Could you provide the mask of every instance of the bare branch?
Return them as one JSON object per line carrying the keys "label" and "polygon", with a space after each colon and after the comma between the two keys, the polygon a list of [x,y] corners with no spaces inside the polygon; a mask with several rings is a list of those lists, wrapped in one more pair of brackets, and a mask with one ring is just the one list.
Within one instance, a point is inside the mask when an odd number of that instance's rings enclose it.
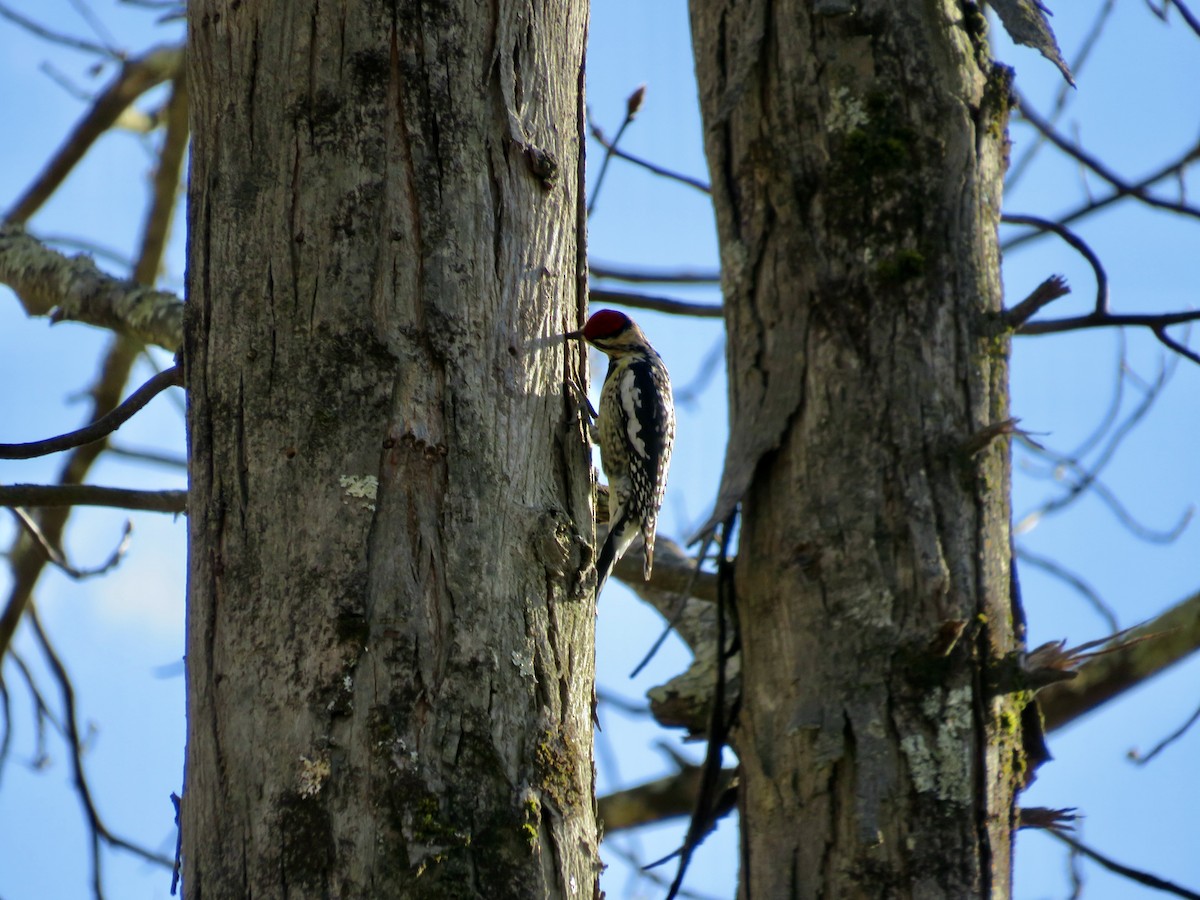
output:
{"label": "bare branch", "polygon": [[[1070,64],[1071,71],[1078,75],[1082,72],[1115,6],[1115,0],[1105,0],[1104,5],[1099,9],[1090,29],[1080,45],[1076,55]],[[1011,189],[1017,184],[1039,151],[1045,144],[1045,138],[1040,135],[1026,151],[1022,157],[1013,164],[1005,180],[1006,189]],[[1065,82],[1059,85],[1049,119],[1054,123],[1065,107],[1068,97],[1072,96],[1071,85]]]}
{"label": "bare branch", "polygon": [[63,554],[50,544],[36,521],[22,507],[13,507],[12,512],[31,537],[41,548],[51,563],[75,580],[81,580],[101,575],[115,568],[123,558],[129,547],[132,530],[132,522],[126,520],[121,540],[116,548],[107,560],[99,566],[88,569],[81,569],[73,566],[68,562]]}
{"label": "bare branch", "polygon": [[1030,225],[1056,234],[1083,255],[1094,271],[1097,284],[1096,304],[1093,312],[1087,315],[1055,320],[1020,324],[1016,331],[1023,335],[1039,335],[1097,327],[1113,327],[1142,326],[1150,328],[1160,342],[1175,352],[1200,365],[1200,355],[1170,337],[1165,329],[1170,326],[1200,320],[1200,311],[1150,315],[1113,315],[1108,310],[1109,295],[1107,275],[1101,262],[1089,245],[1062,224],[1032,216],[1007,214],[1001,217],[1004,223]]}
{"label": "bare branch", "polygon": [[50,763],[50,754],[47,748],[46,729],[47,724],[65,738],[67,731],[42,693],[42,689],[34,675],[29,669],[29,665],[20,653],[10,653],[7,657],[17,664],[17,670],[25,681],[25,688],[29,690],[29,695],[34,703],[34,729],[36,733],[36,742],[30,768],[40,770],[48,767]]}
{"label": "bare branch", "polygon": [[[661,822],[667,819],[691,814],[694,807],[701,776],[701,767],[679,760],[679,771],[671,775],[598,798],[598,818],[603,822],[605,834]],[[737,769],[727,768],[720,773],[719,790],[723,792],[733,785]]]}
{"label": "bare branch", "polygon": [[14,444],[0,444],[0,459],[27,459],[59,452],[106,438],[143,408],[157,395],[172,386],[181,386],[183,379],[182,369],[177,365],[155,375],[117,407],[103,417],[76,431],[39,441]]}
{"label": "bare branch", "polygon": [[592,288],[589,292],[590,303],[603,305],[612,304],[678,315],[712,318],[723,318],[723,308],[719,305],[695,303],[668,298],[621,291]]}
{"label": "bare branch", "polygon": [[1070,293],[1070,289],[1064,277],[1060,275],[1052,275],[1044,281],[1027,297],[1014,307],[1004,313],[1003,317],[1006,324],[1015,330],[1019,329],[1029,319],[1049,303]]}
{"label": "bare branch", "polygon": [[[1180,177],[1188,166],[1200,158],[1200,141],[1181,153],[1179,157],[1169,162],[1153,173],[1130,185],[1128,190],[1117,189],[1105,197],[1088,201],[1058,218],[1058,223],[1065,226],[1098,212],[1138,191],[1143,191],[1166,179]],[[1002,251],[1008,252],[1041,236],[1041,232],[1029,232],[1002,242]]]}
{"label": "bare branch", "polygon": [[[1176,341],[1167,334],[1165,330],[1168,323],[1160,322],[1151,326],[1152,331],[1161,343],[1200,366],[1200,355],[1192,351],[1184,345]],[[1200,314],[1197,314],[1197,318],[1200,318]]]}
{"label": "bare branch", "polygon": [[104,42],[106,47],[109,47],[113,55],[118,57],[121,55],[114,49],[117,43],[100,18],[95,14],[84,0],[70,0],[71,5],[90,27],[95,35]]}
{"label": "bare branch", "polygon": [[[611,160],[622,136],[639,111],[645,95],[646,86],[643,84],[634,90],[627,99],[625,116],[611,144],[603,144],[606,148],[606,153],[596,178],[591,200],[588,202],[586,211],[589,217],[593,212]],[[593,134],[597,130],[593,124]],[[590,110],[588,116],[590,123]]]}
{"label": "bare branch", "polygon": [[[1135,380],[1141,388],[1144,384],[1140,378],[1136,378],[1127,363],[1126,344],[1126,332],[1117,330],[1117,357],[1115,369],[1116,375],[1110,401],[1104,414],[1095,428],[1075,449],[1061,456],[1054,454],[1041,444],[1027,440],[1021,435],[1017,440],[1034,454],[1050,457],[1048,467],[1041,477],[1056,476],[1063,459],[1079,460],[1097,446],[1106,436],[1116,421],[1123,404],[1126,380]],[[1173,366],[1160,365],[1159,379],[1144,392],[1155,393],[1161,390],[1169,369],[1173,373]],[[1033,474],[1026,462],[1026,471]]]}
{"label": "bare branch", "polygon": [[16,226],[0,226],[0,280],[14,291],[29,316],[49,315],[53,321],[77,321],[109,329],[174,352],[182,345],[183,304],[177,296],[145,285],[112,277],[100,271],[91,260],[83,256],[67,257],[44,246]]}
{"label": "bare branch", "polygon": [[1047,730],[1055,730],[1119,695],[1172,665],[1186,658],[1200,647],[1200,591],[1156,618],[1129,631],[1128,640],[1155,634],[1154,640],[1145,640],[1109,654],[1091,659],[1078,668],[1074,679],[1050,686],[1039,694],[1037,700],[1043,713]]}
{"label": "bare branch", "polygon": [[[1101,314],[1091,313],[1086,315],[1054,320],[1027,323],[1018,330],[1021,335],[1043,335],[1099,327],[1146,327],[1155,330],[1177,325],[1200,321],[1200,311],[1193,310],[1184,312],[1156,314]],[[1194,354],[1182,347],[1174,346],[1173,350],[1194,359]]]}
{"label": "bare branch", "polygon": [[1123,876],[1139,884],[1190,900],[1200,900],[1200,894],[1155,875],[1122,864],[1081,843],[1077,838],[1071,836],[1060,829],[1051,829],[1046,832],[1068,846],[1110,871]]}
{"label": "bare branch", "polygon": [[101,506],[133,510],[179,514],[186,513],[187,492],[183,490],[146,491],[78,484],[43,485],[17,484],[0,486],[0,507],[28,506],[35,507]]}
{"label": "bare branch", "polygon": [[1185,22],[1192,31],[1200,36],[1200,18],[1181,0],[1165,0],[1164,7],[1168,6],[1174,6],[1178,11]]}
{"label": "bare branch", "polygon": [[[642,859],[637,855],[615,845],[605,844],[606,852],[614,854],[621,859],[628,865],[636,870],[636,877],[647,880],[662,888],[666,888],[670,885],[666,877],[652,870],[648,869]],[[689,900],[719,900],[715,896],[704,894],[684,888],[679,891],[677,896]]]}
{"label": "bare branch", "polygon": [[26,232],[49,248],[78,251],[90,255],[94,258],[104,260],[120,270],[132,270],[135,264],[133,259],[128,255],[94,241],[65,234],[53,234]]}
{"label": "bare branch", "polygon": [[24,223],[37,211],[62,183],[70,172],[100,135],[112,126],[120,115],[134,100],[153,87],[176,76],[182,71],[184,58],[182,46],[160,46],[124,63],[116,78],[107,86],[33,183],[4,216],[5,223]]}
{"label": "bare branch", "polygon": [[606,151],[610,155],[624,160],[645,169],[653,174],[687,185],[707,195],[711,193],[711,187],[707,182],[657,165],[618,148],[615,141],[609,142],[601,131],[589,117],[589,129],[592,136]]}
{"label": "bare branch", "polygon": [[679,406],[687,406],[693,403],[704,390],[720,370],[720,364],[724,357],[725,343],[725,334],[723,330],[698,365],[697,370],[690,381],[675,388],[674,393],[675,402]]}
{"label": "bare branch", "polygon": [[35,608],[30,608],[27,615],[35,637],[58,684],[64,710],[63,717],[71,760],[74,783],[93,837],[93,885],[97,896],[101,893],[99,845],[100,840],[114,847],[125,850],[149,862],[171,869],[173,864],[171,859],[113,834],[103,822],[95,805],[83,765],[83,744],[79,734],[74,692],[69,674],[46,635]]}
{"label": "bare branch", "polygon": [[[170,97],[165,108],[166,129],[154,176],[152,197],[147,216],[143,224],[139,256],[133,271],[133,279],[137,284],[153,285],[157,279],[161,268],[171,224],[176,207],[190,131],[189,120],[189,100],[184,73],[179,69],[172,79]],[[174,349],[180,347],[181,340]]]}
{"label": "bare branch", "polygon": [[1066,583],[1082,596],[1103,619],[1112,632],[1120,631],[1120,626],[1115,614],[1094,589],[1078,575],[1054,560],[1034,554],[1019,546],[1014,550],[1018,560],[1042,570]]}
{"label": "bare branch", "polygon": [[[6,654],[47,559],[33,544],[19,542],[10,559],[12,578],[8,598],[0,615],[0,659]],[[99,419],[117,406],[135,361],[142,350],[141,343],[119,336],[108,349],[89,393],[92,398],[91,421]],[[135,270],[139,277],[150,279],[158,271],[164,246],[160,234],[171,220],[161,209],[173,210],[176,204],[176,190],[155,190],[144,225]],[[99,441],[78,447],[69,453],[58,478],[62,488],[81,485],[105,445]],[[168,145],[179,139],[169,133],[180,125],[178,115],[169,117],[168,130],[160,157],[160,171],[156,177],[156,185],[179,182],[183,156],[170,150]],[[37,519],[50,545],[60,544],[71,506],[42,509]],[[182,305],[177,302],[172,307],[177,310],[175,348],[181,343]],[[176,48],[175,72],[179,72],[182,64],[182,49]],[[0,244],[8,231],[0,226]],[[174,166],[173,176],[165,171]],[[181,495],[177,503],[186,502]]]}
{"label": "bare branch", "polygon": [[0,4],[0,17],[7,19],[26,31],[46,41],[80,51],[112,59],[120,59],[120,55],[112,48],[80,38],[54,31],[11,9],[5,4]]}
{"label": "bare branch", "polygon": [[1100,473],[1112,459],[1124,439],[1151,409],[1174,370],[1174,365],[1162,365],[1156,379],[1146,390],[1142,399],[1135,408],[1112,432],[1095,462],[1086,467],[1077,457],[1061,455],[1040,445],[1024,441],[1033,451],[1052,460],[1055,477],[1065,468],[1078,476],[1062,495],[1044,502],[1032,512],[1022,517],[1015,527],[1017,533],[1028,531],[1044,517],[1058,512],[1072,504],[1089,491],[1109,508],[1123,526],[1140,539],[1156,543],[1170,543],[1177,539],[1189,523],[1193,514],[1192,506],[1186,507],[1174,527],[1163,530],[1152,529],[1137,521],[1110,489],[1099,480]]}
{"label": "bare branch", "polygon": [[1144,189],[1130,182],[1116,174],[1095,157],[1085,151],[1076,144],[1070,142],[1057,133],[1051,124],[1040,117],[1024,99],[1019,97],[1019,115],[1055,146],[1068,155],[1075,159],[1126,196],[1134,197],[1147,205],[1194,218],[1200,218],[1200,210],[1185,203],[1163,200],[1153,196]]}
{"label": "bare branch", "polygon": [[1184,508],[1175,524],[1165,529],[1155,529],[1141,523],[1130,513],[1112,490],[1099,480],[1093,480],[1090,485],[1093,494],[1105,504],[1124,527],[1141,540],[1158,544],[1169,544],[1175,542],[1184,532],[1195,514],[1195,508],[1189,505]]}
{"label": "bare branch", "polygon": [[589,260],[589,270],[591,277],[633,283],[694,284],[720,284],[720,272],[699,272],[684,270],[666,271],[662,270],[626,269],[612,265]]}
{"label": "bare branch", "polygon": [[629,716],[640,718],[649,715],[649,707],[642,701],[632,701],[608,691],[598,688],[596,694],[598,704],[609,706]]}
{"label": "bare branch", "polygon": [[1143,755],[1134,750],[1129,751],[1129,758],[1139,765],[1147,764],[1165,749],[1184,735],[1194,725],[1200,720],[1200,706],[1191,715],[1186,722],[1158,743],[1154,747],[1149,753]]}
{"label": "bare branch", "polygon": [[1099,258],[1087,243],[1063,225],[1039,217],[1015,214],[1006,214],[1001,216],[1001,221],[1008,224],[1026,225],[1053,232],[1081,254],[1091,266],[1095,275],[1097,287],[1095,314],[1105,314],[1108,310],[1108,281],[1107,274]]}
{"label": "bare branch", "polygon": [[151,464],[158,465],[177,470],[186,470],[188,464],[186,457],[151,449],[127,447],[110,443],[106,449],[109,454]]}

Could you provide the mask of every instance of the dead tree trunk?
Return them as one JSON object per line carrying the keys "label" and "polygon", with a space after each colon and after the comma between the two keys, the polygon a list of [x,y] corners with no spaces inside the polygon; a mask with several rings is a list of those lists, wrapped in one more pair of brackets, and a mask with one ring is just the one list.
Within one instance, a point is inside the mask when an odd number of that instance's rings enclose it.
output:
{"label": "dead tree trunk", "polygon": [[1013,799],[1022,765],[1017,708],[990,686],[990,674],[1016,646],[1009,586],[1009,455],[1005,437],[989,440],[987,428],[1007,419],[1007,337],[999,318],[1001,296],[996,232],[1006,145],[1008,73],[989,64],[978,15],[960,4],[902,2],[822,3],[692,0],[692,24],[724,273],[733,433],[717,517],[743,502],[736,588],[742,634],[744,701],[735,742],[742,766],[742,895],[758,898],[1005,897],[1009,891]]}
{"label": "dead tree trunk", "polygon": [[188,897],[575,897],[595,894],[598,870],[591,748],[594,606],[577,581],[591,540],[590,459],[569,379],[583,384],[583,348],[565,348],[561,333],[578,326],[586,303],[581,153],[584,2],[532,7],[519,3],[274,3],[189,2],[189,79],[194,103],[186,350],[191,465],[188,642],[188,750],[183,822],[184,888]]}

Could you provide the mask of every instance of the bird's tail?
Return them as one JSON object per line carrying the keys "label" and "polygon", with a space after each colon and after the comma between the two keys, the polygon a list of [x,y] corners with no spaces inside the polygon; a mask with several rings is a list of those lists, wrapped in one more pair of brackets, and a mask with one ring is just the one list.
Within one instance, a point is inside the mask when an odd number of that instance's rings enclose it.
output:
{"label": "bird's tail", "polygon": [[625,511],[611,526],[603,545],[596,564],[597,578],[596,592],[598,597],[617,561],[624,555],[639,533],[639,523]]}

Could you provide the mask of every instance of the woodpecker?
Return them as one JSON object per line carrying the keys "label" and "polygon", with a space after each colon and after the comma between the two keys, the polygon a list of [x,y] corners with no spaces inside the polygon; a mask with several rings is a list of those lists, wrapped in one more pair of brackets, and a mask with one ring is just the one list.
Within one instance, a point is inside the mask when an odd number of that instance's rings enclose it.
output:
{"label": "woodpecker", "polygon": [[643,579],[651,577],[657,516],[663,500],[675,429],[674,407],[669,377],[665,365],[637,324],[621,312],[605,309],[592,315],[582,330],[568,336],[581,337],[608,356],[609,365],[602,389],[595,433],[600,446],[602,467],[609,480],[609,532],[597,560],[597,596],[615,565],[640,532],[644,540]]}

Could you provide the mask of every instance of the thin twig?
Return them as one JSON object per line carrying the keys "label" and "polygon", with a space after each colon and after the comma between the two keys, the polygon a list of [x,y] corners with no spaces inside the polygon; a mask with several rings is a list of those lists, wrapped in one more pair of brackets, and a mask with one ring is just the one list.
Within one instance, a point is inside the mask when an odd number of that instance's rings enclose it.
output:
{"label": "thin twig", "polygon": [[1011,328],[1018,329],[1035,314],[1051,302],[1070,293],[1070,289],[1064,277],[1060,275],[1052,275],[1042,282],[1026,298],[1003,314],[1004,322]]}
{"label": "thin twig", "polygon": [[[1169,336],[1166,331],[1167,324],[1161,322],[1150,327],[1155,335],[1164,345],[1190,360],[1200,366],[1200,355],[1192,351],[1184,345],[1178,342]],[[1200,312],[1195,318],[1200,319]]]}
{"label": "thin twig", "polygon": [[57,734],[66,737],[66,730],[45,698],[39,685],[21,654],[14,651],[7,656],[15,663],[25,682],[34,706],[35,734],[35,751],[30,764],[33,769],[40,770],[50,765],[46,727],[47,723]]}
{"label": "thin twig", "polygon": [[117,407],[103,417],[76,431],[35,442],[12,444],[0,444],[0,459],[29,459],[67,450],[103,439],[115,431],[149,403],[157,395],[170,387],[182,385],[183,375],[181,367],[174,366],[155,375]]}
{"label": "thin twig", "polygon": [[[164,365],[152,347],[148,346],[142,350],[142,357],[155,373],[165,371],[172,363],[177,362],[173,359]],[[182,419],[186,418],[187,405],[185,397],[181,394],[169,394],[167,399],[175,406]]]}
{"label": "thin twig", "polygon": [[[1115,189],[1111,194],[1093,201],[1089,200],[1069,212],[1058,217],[1058,224],[1066,226],[1103,210],[1129,196],[1133,196],[1169,178],[1179,178],[1187,167],[1200,158],[1200,141],[1186,150],[1178,157],[1139,181],[1132,184],[1126,189]],[[1007,253],[1042,236],[1043,232],[1028,232],[1004,241],[1001,246],[1002,250]]]}
{"label": "thin twig", "polygon": [[599,704],[608,706],[627,715],[639,718],[643,718],[649,715],[650,711],[646,703],[641,701],[632,701],[606,690],[597,688],[597,700]]}
{"label": "thin twig", "polygon": [[123,270],[132,270],[135,262],[128,255],[94,241],[67,235],[37,233],[26,231],[31,237],[49,247],[78,251],[96,258],[102,259]]}
{"label": "thin twig", "polygon": [[[1078,78],[1098,41],[1115,6],[1115,0],[1106,0],[1104,6],[1100,8],[1089,30],[1070,65],[1070,70]],[[1010,192],[1020,180],[1026,170],[1046,142],[1045,137],[1039,134],[1037,138],[1023,155],[1010,169],[1005,179],[1005,189]],[[1065,108],[1067,100],[1077,94],[1068,83],[1060,83],[1049,118],[1050,122],[1056,122]]]}
{"label": "thin twig", "polygon": [[1018,545],[1015,556],[1022,562],[1042,570],[1066,583],[1081,595],[1105,621],[1111,631],[1116,632],[1121,629],[1115,614],[1094,589],[1076,573],[1070,571],[1056,561],[1034,554]]}
{"label": "thin twig", "polygon": [[[696,794],[695,808],[683,843],[678,851],[679,863],[676,875],[667,894],[667,900],[677,896],[695,850],[716,825],[717,821],[731,810],[737,794],[737,788],[721,791],[722,755],[740,711],[740,695],[734,698],[731,708],[727,710],[726,697],[727,683],[726,664],[740,649],[740,634],[737,622],[737,604],[729,549],[737,514],[736,508],[722,523],[717,555],[718,571],[718,601],[716,615],[716,677],[707,736],[708,741],[704,760],[700,770],[700,781]],[[732,633],[727,643],[726,624],[731,626]]]}
{"label": "thin twig", "polygon": [[630,292],[593,288],[589,292],[589,303],[594,304],[613,304],[671,314],[707,318],[723,318],[722,305],[693,303],[676,299]]}
{"label": "thin twig", "polygon": [[88,91],[76,85],[69,77],[48,61],[44,61],[39,66],[39,70],[45,74],[75,100],[86,103],[92,103],[93,95]]}
{"label": "thin twig", "polygon": [[1025,322],[1016,329],[1020,335],[1041,335],[1099,327],[1116,327],[1141,326],[1149,328],[1159,341],[1173,351],[1200,365],[1200,355],[1169,336],[1166,327],[1200,320],[1200,311],[1144,315],[1117,315],[1109,312],[1108,278],[1102,263],[1089,245],[1062,224],[1033,216],[1007,214],[1001,217],[1004,223],[1029,225],[1055,233],[1084,256],[1095,273],[1097,288],[1095,308],[1088,315],[1038,322]]}
{"label": "thin twig", "polygon": [[179,455],[151,449],[127,447],[110,443],[106,449],[110,455],[166,467],[177,470],[186,470],[188,465],[186,457]]}
{"label": "thin twig", "polygon": [[[627,99],[625,116],[610,146],[606,144],[606,152],[596,179],[591,200],[588,203],[586,211],[589,217],[593,212],[610,162],[622,136],[635,117],[640,108],[645,96],[646,86],[643,84],[633,91]],[[593,125],[593,133],[597,130]]]}
{"label": "thin twig", "polygon": [[1146,542],[1164,545],[1174,543],[1184,532],[1195,514],[1195,507],[1189,504],[1184,508],[1175,524],[1165,529],[1154,529],[1138,521],[1117,497],[1115,493],[1102,482],[1094,479],[1090,487],[1096,497],[1106,505],[1122,525],[1136,537]]}
{"label": "thin twig", "polygon": [[591,277],[633,283],[686,284],[720,284],[720,272],[698,272],[687,270],[661,270],[629,269],[589,260],[589,270]]}
{"label": "thin twig", "polygon": [[1080,253],[1092,267],[1095,276],[1097,289],[1095,307],[1095,314],[1106,314],[1108,310],[1108,281],[1107,274],[1099,258],[1086,242],[1061,224],[1039,217],[1015,214],[1006,214],[1001,217],[1001,221],[1010,224],[1026,225],[1053,232]]}
{"label": "thin twig", "polygon": [[707,195],[711,195],[711,187],[707,182],[666,168],[658,165],[620,149],[615,142],[609,142],[601,130],[589,119],[589,127],[591,135],[610,155],[624,160],[645,169],[653,174],[687,185]]}
{"label": "thin twig", "polygon": [[[73,153],[76,160],[96,136],[91,130],[116,117],[139,93],[181,69],[184,55],[181,47],[152,51],[133,63],[133,78],[129,63],[124,67],[122,76],[77,127],[53,162],[18,204],[24,219],[38,207],[75,164],[63,162]],[[181,139],[170,132],[182,130],[186,141],[187,117],[182,116],[169,121],[159,168],[175,170],[156,174],[154,193],[142,232],[135,272],[149,281],[158,271],[165,242],[158,233],[169,225],[170,215],[163,215],[160,207],[175,208],[183,158],[182,152],[168,152],[168,147]],[[21,541],[10,556],[11,586],[0,617],[0,660],[7,652],[47,559],[34,545]],[[106,352],[88,395],[92,397],[91,420],[97,420],[117,406],[140,350],[140,344],[119,336]],[[59,475],[59,486],[66,489],[83,484],[90,469],[103,450],[104,443],[96,442],[75,448],[68,455]],[[72,507],[68,506],[42,510],[37,520],[51,545],[60,543]],[[0,243],[14,233],[14,227],[0,227]],[[157,189],[168,183],[174,185],[170,191]],[[178,302],[173,308],[182,311]]]}
{"label": "thin twig", "polygon": [[155,47],[143,55],[124,62],[119,73],[100,95],[35,180],[2,219],[9,223],[24,223],[36,212],[62,183],[98,137],[110,128],[125,109],[143,93],[180,73],[183,63],[183,50],[181,46]]}
{"label": "thin twig", "polygon": [[719,365],[724,356],[725,344],[725,334],[723,330],[700,362],[691,380],[674,390],[674,398],[677,405],[687,406],[693,403],[706,388],[711,381],[721,370]]}
{"label": "thin twig", "polygon": [[74,691],[70,676],[46,634],[35,607],[29,607],[27,617],[35,637],[58,685],[63,705],[63,716],[72,768],[73,780],[93,837],[93,884],[97,897],[101,894],[99,842],[101,840],[113,847],[125,850],[149,862],[171,869],[174,861],[167,857],[113,834],[102,820],[92,797],[89,783],[83,765],[83,743],[80,737]]}
{"label": "thin twig", "polygon": [[92,30],[96,37],[100,39],[109,50],[110,54],[120,59],[121,54],[115,49],[116,41],[100,19],[83,0],[70,0],[71,5]]}
{"label": "thin twig", "polygon": [[[1200,218],[1200,209],[1181,202],[1162,200],[1150,194],[1144,189],[1119,176],[1098,159],[1075,144],[1058,134],[1051,124],[1035,113],[1027,102],[1019,98],[1020,116],[1059,149],[1079,162],[1126,196],[1131,196],[1152,207],[1158,208],[1194,218]],[[1094,200],[1088,201],[1094,204]]]}
{"label": "thin twig", "polygon": [[121,55],[109,47],[86,40],[54,31],[11,9],[5,4],[0,4],[0,16],[10,21],[39,38],[72,49],[112,59],[120,59]]}
{"label": "thin twig", "polygon": [[[607,841],[605,845],[606,851],[612,853],[632,867],[636,867],[636,871],[639,878],[650,881],[659,887],[666,888],[670,885],[666,877],[646,867],[644,863],[635,855],[615,845],[610,845]],[[702,894],[686,888],[681,888],[675,896],[689,900],[717,900],[716,895]]]}
{"label": "thin twig", "polygon": [[1052,460],[1055,474],[1064,468],[1070,470],[1077,478],[1062,495],[1047,501],[1019,520],[1014,530],[1019,533],[1031,530],[1040,520],[1069,506],[1089,491],[1106,505],[1124,526],[1139,538],[1154,543],[1170,543],[1177,539],[1194,514],[1191,506],[1186,507],[1175,525],[1165,530],[1153,529],[1137,521],[1116,496],[1098,477],[1113,458],[1124,440],[1148,413],[1174,371],[1174,357],[1170,363],[1162,365],[1156,380],[1147,387],[1142,399],[1126,418],[1115,427],[1097,458],[1088,467],[1076,456],[1060,455],[1042,446],[1027,443],[1035,452]]}
{"label": "thin twig", "polygon": [[41,548],[51,563],[75,580],[81,580],[98,576],[110,571],[118,565],[129,548],[132,531],[132,522],[126,520],[120,542],[108,559],[99,566],[89,569],[80,569],[71,565],[61,553],[51,545],[36,521],[22,507],[12,507],[11,511],[32,538]]}
{"label": "thin twig", "polygon": [[1181,17],[1192,31],[1200,36],[1200,17],[1197,17],[1182,0],[1165,0],[1164,7],[1168,5],[1173,6],[1177,9]]}
{"label": "thin twig", "polygon": [[[0,659],[6,653],[47,558],[37,547],[21,537],[10,554],[11,584],[8,597],[0,616]],[[100,370],[86,393],[92,398],[91,418],[96,419],[117,406],[137,353],[137,346],[124,339],[117,339],[100,364]],[[59,476],[59,484],[67,487],[81,484],[105,445],[98,442],[77,447],[67,455]],[[38,523],[52,544],[60,544],[71,507],[44,509],[38,515]],[[32,505],[19,500],[10,505]]]}
{"label": "thin twig", "polygon": [[1147,754],[1140,754],[1135,751],[1130,751],[1129,758],[1140,766],[1148,763],[1165,749],[1184,735],[1194,725],[1200,720],[1200,707],[1198,707],[1184,724],[1162,740]]}
{"label": "thin twig", "polygon": [[[686,575],[683,583],[676,588],[668,589],[674,591],[667,596],[677,605],[670,614],[659,606],[654,606],[668,620],[663,630],[631,673],[630,678],[635,678],[650,662],[686,613],[691,599],[711,599],[719,602],[719,589],[716,577],[701,570],[713,541],[711,533],[706,538],[694,560],[688,558],[674,542],[664,543],[664,552],[669,547],[674,553],[661,553],[663,557],[683,558]],[[705,580],[711,584],[710,591],[707,597],[697,589]],[[636,592],[638,583],[626,581]],[[614,573],[622,577],[617,568]],[[692,647],[694,655],[697,648]]]}
{"label": "thin twig", "polygon": [[1120,863],[1081,843],[1078,839],[1058,830],[1048,830],[1047,833],[1108,870],[1145,886],[1191,900],[1200,900],[1200,894],[1155,875]]}
{"label": "thin twig", "polygon": [[[1126,380],[1134,380],[1132,372],[1127,363],[1127,339],[1125,330],[1117,330],[1117,345],[1116,376],[1110,403],[1100,421],[1091,433],[1083,439],[1077,447],[1066,456],[1071,459],[1081,459],[1104,440],[1117,421],[1124,399]],[[1135,380],[1144,393],[1159,393],[1175,370],[1175,358],[1169,364],[1160,363],[1160,369],[1155,383],[1148,385],[1139,377]]]}

